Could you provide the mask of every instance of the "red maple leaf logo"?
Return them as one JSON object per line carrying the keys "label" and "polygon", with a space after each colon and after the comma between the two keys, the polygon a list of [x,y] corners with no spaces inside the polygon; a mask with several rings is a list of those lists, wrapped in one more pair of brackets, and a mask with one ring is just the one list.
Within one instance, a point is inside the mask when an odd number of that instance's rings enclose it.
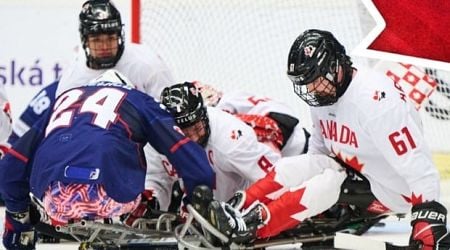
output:
{"label": "red maple leaf logo", "polygon": [[403,195],[402,196],[407,202],[412,204],[413,206],[419,204],[423,203],[422,195],[421,193],[418,197],[414,192],[412,192],[411,197],[410,197]]}
{"label": "red maple leaf logo", "polygon": [[289,193],[289,197],[285,197],[284,199],[289,198],[287,199],[291,199],[293,203],[291,204],[296,204],[296,206],[287,206],[285,210],[287,214],[291,215],[291,217],[296,218],[294,219],[301,220],[297,218],[299,216],[296,216],[307,209],[307,207],[302,204],[301,203],[303,195],[306,189],[306,187],[304,187],[300,189]]}
{"label": "red maple leaf logo", "polygon": [[333,149],[331,151],[335,154],[337,158],[338,158],[347,165],[358,172],[362,172],[361,171],[364,166],[364,164],[359,162],[357,156],[350,157],[346,157],[342,156],[341,152],[336,153]]}

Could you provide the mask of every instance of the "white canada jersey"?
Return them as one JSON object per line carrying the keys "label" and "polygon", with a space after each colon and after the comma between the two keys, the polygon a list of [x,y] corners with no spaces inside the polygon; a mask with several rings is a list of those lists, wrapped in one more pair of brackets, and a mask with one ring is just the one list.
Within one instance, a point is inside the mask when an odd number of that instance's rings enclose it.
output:
{"label": "white canada jersey", "polygon": [[[252,129],[236,117],[221,110],[213,107],[207,107],[207,111],[210,125],[210,136],[205,147],[205,151],[215,174],[215,182],[214,197],[219,200],[226,201],[231,198],[236,191],[244,189],[252,183],[265,176],[273,167],[273,164],[282,157],[273,151],[267,146],[257,141],[257,138]],[[177,178],[175,170],[164,156],[160,155],[160,164],[155,164],[153,160],[149,159],[146,189],[150,188],[156,190],[156,195],[163,209],[167,207],[169,200],[161,195],[167,195],[173,182]]]}
{"label": "white canada jersey", "polygon": [[355,76],[343,96],[339,98],[338,102],[330,106],[311,108],[311,112],[314,129],[313,134],[310,140],[309,153],[330,153],[340,158],[354,169],[360,172],[369,180],[372,192],[383,205],[395,212],[409,212],[412,204],[423,201],[438,200],[439,196],[439,176],[431,157],[431,153],[424,139],[421,121],[418,113],[402,91],[398,84],[394,84],[391,79],[383,74],[358,69]]}
{"label": "white canada jersey", "polygon": [[289,106],[283,103],[264,96],[251,95],[251,94],[243,92],[227,92],[222,97],[216,107],[233,114],[252,114],[265,116],[270,112],[275,112],[288,115],[299,120],[299,122],[294,129],[291,135],[281,151],[282,157],[296,155],[300,154],[304,151],[307,141],[301,122],[301,120]]}
{"label": "white canada jersey", "polygon": [[[172,74],[166,65],[159,56],[148,47],[140,44],[126,43],[123,54],[113,69],[114,69],[126,76],[137,89],[159,100],[163,88],[170,86],[175,84]],[[83,50],[80,50],[75,60],[69,68],[65,70],[61,78],[56,92],[56,96],[69,89],[84,85],[109,69],[92,69],[86,66],[86,57]]]}

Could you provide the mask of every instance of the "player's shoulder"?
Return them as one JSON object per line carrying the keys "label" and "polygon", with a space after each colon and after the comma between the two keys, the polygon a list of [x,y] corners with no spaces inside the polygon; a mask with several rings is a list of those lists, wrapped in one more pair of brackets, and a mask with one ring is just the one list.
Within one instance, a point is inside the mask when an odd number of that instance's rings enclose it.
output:
{"label": "player's shoulder", "polygon": [[153,49],[146,45],[142,44],[131,43],[127,43],[125,46],[124,52],[119,62],[128,63],[134,63],[138,62],[144,64],[159,64],[162,62],[161,58]]}
{"label": "player's shoulder", "polygon": [[253,140],[255,136],[252,128],[235,116],[222,110],[218,108],[212,107],[207,107],[209,122],[211,133],[210,142],[218,146],[222,145],[227,148],[232,148],[233,145],[237,145],[242,142],[249,140]]}
{"label": "player's shoulder", "polygon": [[350,98],[353,104],[366,113],[373,113],[371,114],[382,112],[391,108],[394,106],[405,102],[406,98],[401,91],[396,85],[391,78],[390,78],[381,72],[363,68],[357,71],[348,89]]}
{"label": "player's shoulder", "polygon": [[229,113],[219,108],[215,107],[207,107],[207,111],[210,122],[211,123],[219,125],[221,129],[225,129],[229,127],[235,126],[239,126],[246,125],[240,119]]}
{"label": "player's shoulder", "polygon": [[57,80],[49,84],[43,88],[42,88],[40,92],[46,91],[47,95],[53,95],[54,97],[57,88],[59,84],[59,80]]}
{"label": "player's shoulder", "polygon": [[156,99],[155,98],[135,89],[129,89],[128,92],[127,97],[125,101],[135,108],[138,112],[145,116],[152,115],[150,116],[154,118],[159,117],[159,118],[166,117],[171,117],[165,106]]}

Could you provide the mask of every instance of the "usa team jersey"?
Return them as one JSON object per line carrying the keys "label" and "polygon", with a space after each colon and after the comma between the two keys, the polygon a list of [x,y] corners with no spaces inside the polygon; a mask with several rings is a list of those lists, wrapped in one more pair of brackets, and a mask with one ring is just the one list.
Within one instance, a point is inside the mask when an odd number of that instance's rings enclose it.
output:
{"label": "usa team jersey", "polygon": [[[127,43],[120,59],[113,69],[117,70],[131,81],[135,85],[137,89],[159,100],[161,92],[164,88],[175,84],[172,74],[166,65],[158,55],[146,46],[139,44]],[[66,90],[76,87],[81,86],[109,69],[92,69],[86,66],[86,58],[83,50],[80,50],[75,60],[69,68],[64,71],[57,89],[56,97]]]}
{"label": "usa team jersey", "polygon": [[419,114],[402,91],[400,86],[384,75],[359,69],[343,96],[339,98],[338,102],[330,106],[311,108],[312,119],[314,127],[313,135],[310,141],[310,153],[322,153],[335,155],[357,171],[364,175],[370,182],[372,192],[383,205],[396,212],[409,212],[411,205],[427,201],[439,199],[439,175],[432,161],[431,153],[423,136],[422,126]]}
{"label": "usa team jersey", "polygon": [[36,122],[40,119],[45,112],[53,103],[55,99],[55,95],[56,89],[58,85],[58,81],[55,81],[44,88],[35,95],[24,111],[17,120],[14,121],[12,133],[8,140],[9,143],[12,144],[20,137],[28,131],[33,125]]}
{"label": "usa team jersey", "polygon": [[94,85],[71,89],[65,92],[56,100],[53,108],[13,145],[13,147],[0,163],[0,174],[3,197],[9,211],[24,211],[29,203],[30,190],[36,197],[41,198],[52,182],[91,184],[96,183],[103,184],[108,195],[118,202],[128,202],[136,198],[144,189],[146,166],[143,147],[147,142],[156,150],[168,158],[184,182],[189,200],[190,194],[195,186],[203,184],[212,187],[213,174],[203,149],[178,132],[172,117],[161,104],[142,92],[109,82],[101,82]]}
{"label": "usa team jersey", "polygon": [[[273,164],[282,157],[273,151],[270,147],[258,142],[256,136],[251,128],[234,116],[217,108],[209,107],[207,109],[210,127],[210,137],[204,149],[214,172],[215,180],[214,197],[219,200],[226,201],[231,198],[236,191],[244,189],[252,183],[265,176],[273,167]],[[170,160],[163,156],[159,158],[160,162],[153,167],[149,165],[149,170],[147,187],[156,191],[158,199],[162,208],[169,206],[171,185],[177,178],[177,171],[172,165]]]}

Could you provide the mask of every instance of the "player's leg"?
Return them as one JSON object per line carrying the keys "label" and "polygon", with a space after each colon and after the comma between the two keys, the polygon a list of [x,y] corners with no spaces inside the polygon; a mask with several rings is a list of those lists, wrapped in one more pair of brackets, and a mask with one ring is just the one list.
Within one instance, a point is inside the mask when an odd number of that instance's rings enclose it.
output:
{"label": "player's leg", "polygon": [[267,225],[258,230],[257,234],[258,238],[266,238],[277,235],[281,232],[296,226],[304,220],[323,212],[335,204],[338,199],[340,191],[340,187],[346,176],[345,172],[332,169],[325,169],[322,174],[317,175],[306,182],[297,188],[283,194],[277,199],[267,205],[269,215],[271,215]]}
{"label": "player's leg", "polygon": [[323,155],[311,155],[306,154],[290,157],[285,157],[276,162],[274,170],[264,177],[253,184],[247,189],[245,191],[236,193],[236,196],[231,199],[229,203],[233,205],[236,209],[246,208],[257,200],[266,204],[273,200],[277,199],[281,195],[291,188],[297,187],[313,177],[322,173],[326,168],[336,169],[334,170],[341,169],[340,165],[331,158]]}
{"label": "player's leg", "polygon": [[[346,173],[341,169],[327,168],[321,173],[304,182],[303,184],[284,193],[274,200],[266,205],[261,204],[257,201],[241,213],[229,209],[226,204],[214,205],[210,205],[208,213],[212,224],[227,235],[230,235],[233,241],[241,243],[244,240],[250,240],[256,238],[267,238],[277,235],[281,232],[296,226],[304,220],[320,213],[331,207],[338,199],[341,185],[346,177]],[[254,238],[248,238],[249,234]],[[218,227],[225,224],[223,228]]]}

